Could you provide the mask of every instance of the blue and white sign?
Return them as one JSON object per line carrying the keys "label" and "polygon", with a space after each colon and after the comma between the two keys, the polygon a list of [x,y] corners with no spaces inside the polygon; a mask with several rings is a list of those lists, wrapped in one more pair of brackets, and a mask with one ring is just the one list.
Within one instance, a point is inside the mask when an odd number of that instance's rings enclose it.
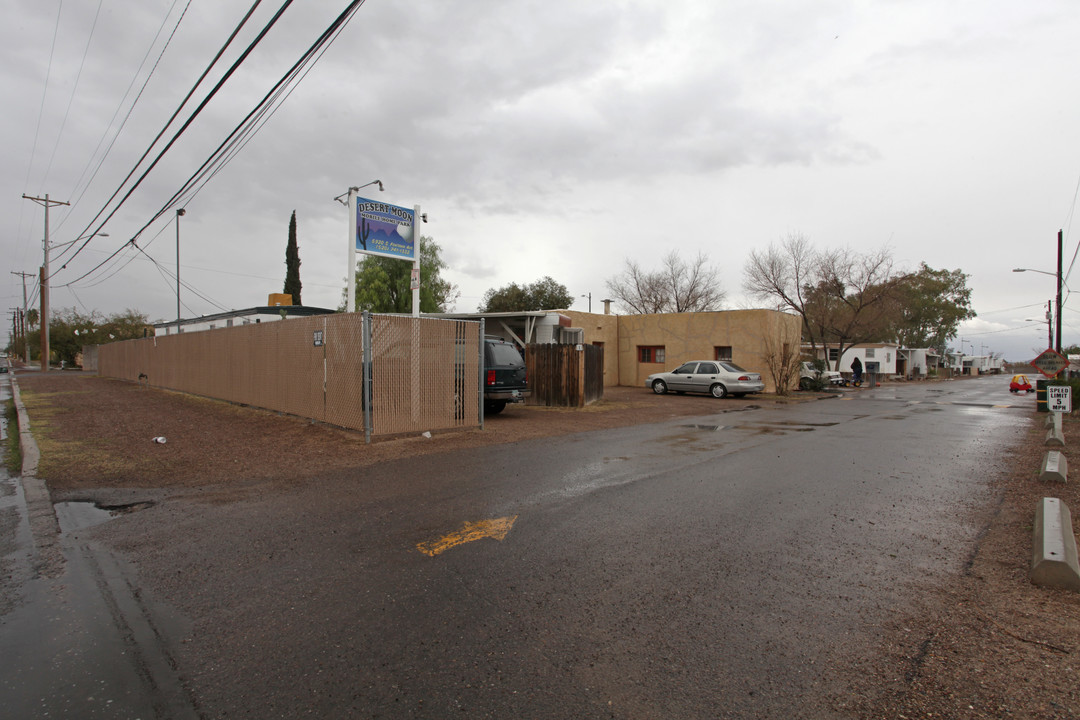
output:
{"label": "blue and white sign", "polygon": [[416,256],[415,219],[414,210],[356,196],[355,252],[407,260],[413,260]]}

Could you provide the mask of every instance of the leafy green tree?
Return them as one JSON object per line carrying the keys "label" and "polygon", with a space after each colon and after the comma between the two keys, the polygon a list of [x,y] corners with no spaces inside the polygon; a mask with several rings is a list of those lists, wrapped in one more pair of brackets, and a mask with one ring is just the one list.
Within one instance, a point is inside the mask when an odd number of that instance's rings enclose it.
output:
{"label": "leafy green tree", "polygon": [[300,278],[300,261],[298,249],[296,219],[296,211],[294,210],[291,215],[286,253],[286,276],[284,284],[283,293],[290,294],[294,305],[302,305],[301,295],[302,285]]}
{"label": "leafy green tree", "polygon": [[[381,313],[410,313],[412,309],[411,273],[413,264],[407,260],[369,255],[365,255],[358,263],[356,275],[356,300],[358,309]],[[460,294],[456,286],[441,276],[441,271],[449,266],[441,259],[441,248],[432,238],[421,236],[420,241],[420,312],[449,312]],[[339,309],[346,310],[344,301]]]}
{"label": "leafy green tree", "polygon": [[[153,328],[146,315],[131,309],[107,317],[99,312],[79,313],[74,307],[53,313],[49,323],[50,337],[50,362],[74,365],[83,345],[101,345],[117,341],[144,337],[153,334]],[[40,344],[40,336],[31,335],[29,339],[32,351],[36,354]]]}
{"label": "leafy green tree", "polygon": [[477,311],[484,312],[516,312],[561,309],[567,308],[573,303],[574,297],[565,286],[557,282],[548,275],[543,278],[528,285],[520,285],[513,283],[498,289],[488,289]]}
{"label": "leafy green tree", "polygon": [[935,348],[943,352],[948,341],[956,336],[959,323],[977,316],[971,306],[971,290],[967,285],[968,276],[959,270],[934,270],[922,261],[917,272],[905,274],[898,278],[891,308],[892,337],[903,346],[913,348]]}

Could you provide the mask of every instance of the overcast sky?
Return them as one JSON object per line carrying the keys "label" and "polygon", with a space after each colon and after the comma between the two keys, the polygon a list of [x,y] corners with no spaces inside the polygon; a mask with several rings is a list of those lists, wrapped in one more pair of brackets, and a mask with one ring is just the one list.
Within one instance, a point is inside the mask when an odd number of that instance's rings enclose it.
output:
{"label": "overcast sky", "polygon": [[[346,208],[332,200],[350,187],[381,178],[387,190],[364,189],[367,196],[404,206],[420,205],[448,268],[443,274],[460,288],[456,311],[474,311],[487,289],[551,276],[601,312],[606,282],[630,259],[651,268],[672,248],[689,259],[702,250],[719,269],[729,308],[762,306],[742,291],[747,253],[799,232],[820,248],[891,249],[900,268],[960,269],[969,274],[977,319],[962,326],[965,351],[1028,360],[1046,346],[1045,303],[1054,296],[1054,278],[1011,268],[1055,269],[1057,231],[1064,228],[1067,270],[1080,242],[1073,220],[1080,170],[1080,97],[1076,92],[1080,53],[1080,6],[1074,1],[767,1],[368,0],[273,116],[212,179],[170,204],[169,200],[347,4],[346,0],[297,1],[105,226],[92,221],[142,155],[249,7],[247,0],[0,0],[2,76],[2,248],[8,271],[36,273],[42,262],[43,208],[23,193],[72,203],[50,211],[51,244],[63,245],[88,232],[105,232],[74,257],[52,250],[52,306],[111,314],[131,307],[161,321],[176,317],[176,282],[146,257],[176,271],[176,207],[187,209],[179,225],[184,317],[258,305],[282,288],[289,216],[297,211],[304,305],[338,307],[345,283],[349,236]],[[223,58],[230,65],[279,5],[261,6]],[[1068,300],[1064,313],[1064,344],[1080,343],[1080,305]],[[4,272],[3,308],[22,305],[21,279]],[[164,210],[136,239],[111,262],[83,277]],[[224,71],[215,70],[194,97],[202,99]]]}

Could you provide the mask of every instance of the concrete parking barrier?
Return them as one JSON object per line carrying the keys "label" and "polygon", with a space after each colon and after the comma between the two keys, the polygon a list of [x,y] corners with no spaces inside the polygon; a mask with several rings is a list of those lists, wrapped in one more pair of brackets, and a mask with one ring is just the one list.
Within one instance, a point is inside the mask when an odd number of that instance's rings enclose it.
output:
{"label": "concrete parking barrier", "polygon": [[1080,569],[1078,565],[1077,544],[1072,528],[1070,510],[1060,499],[1047,497],[1040,500],[1037,506],[1034,525],[1032,566],[1029,577],[1032,583],[1044,587],[1057,587],[1080,592]]}
{"label": "concrete parking barrier", "polygon": [[1068,465],[1067,459],[1061,452],[1052,450],[1046,453],[1041,467],[1039,479],[1043,481],[1057,481],[1063,483],[1067,481]]}
{"label": "concrete parking barrier", "polygon": [[1062,413],[1054,412],[1049,412],[1046,417],[1045,422],[1045,426],[1052,426],[1061,427],[1062,421]]}
{"label": "concrete parking barrier", "polygon": [[1044,445],[1046,447],[1064,447],[1065,444],[1061,424],[1057,424],[1051,426],[1048,430],[1045,438]]}

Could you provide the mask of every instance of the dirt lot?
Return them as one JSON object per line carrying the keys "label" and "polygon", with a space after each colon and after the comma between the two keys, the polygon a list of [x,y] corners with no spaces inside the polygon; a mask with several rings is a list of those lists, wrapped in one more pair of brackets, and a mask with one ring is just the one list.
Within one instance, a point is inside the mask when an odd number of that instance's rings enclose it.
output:
{"label": "dirt lot", "polygon": [[[401,456],[444,451],[594,429],[660,421],[674,417],[716,413],[718,401],[707,397],[655,397],[642,388],[610,388],[604,401],[584,410],[512,407],[488,422],[486,430],[365,443],[362,435],[270,413],[78,374],[19,373],[18,378],[42,455],[39,474],[48,481],[54,500],[95,498],[139,488],[165,494],[195,495],[208,501],[227,502],[280,486],[295,486],[324,471],[361,467]],[[833,699],[837,709],[865,718],[1080,718],[1080,594],[1035,587],[1028,582],[1033,511],[1039,497],[1056,495],[1074,510],[1080,509],[1080,492],[1075,484],[1047,486],[1037,481],[1045,430],[1039,422],[1025,445],[1006,450],[996,484],[1000,505],[988,519],[978,548],[959,580],[921,598],[921,611],[881,629],[880,647],[867,649],[865,661],[854,657],[847,671],[849,694]],[[720,401],[726,411],[816,399],[801,393],[793,399],[767,397]],[[1080,468],[1080,421],[1065,420],[1066,457]],[[151,441],[156,435],[167,438],[164,446]]]}

